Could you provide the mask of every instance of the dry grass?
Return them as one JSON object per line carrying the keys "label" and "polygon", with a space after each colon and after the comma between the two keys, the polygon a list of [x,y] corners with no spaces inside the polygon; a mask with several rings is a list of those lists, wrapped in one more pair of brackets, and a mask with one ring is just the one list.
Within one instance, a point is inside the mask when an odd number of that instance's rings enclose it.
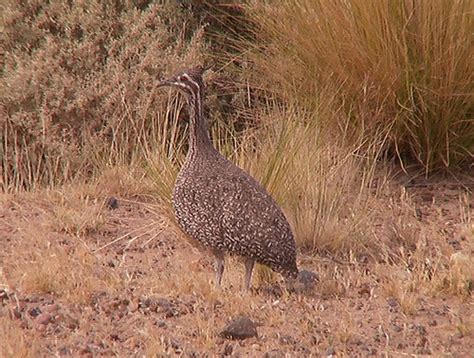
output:
{"label": "dry grass", "polygon": [[[0,340],[9,342],[5,349],[15,352],[55,354],[61,349],[97,354],[149,354],[168,355],[196,352],[212,352],[219,355],[228,344],[241,354],[262,353],[275,349],[294,354],[323,354],[332,346],[342,356],[356,355],[366,345],[384,352],[394,351],[416,354],[418,341],[426,342],[411,332],[421,325],[430,332],[428,347],[435,354],[444,349],[435,342],[446,344],[449,335],[457,335],[467,342],[472,333],[472,323],[469,319],[469,302],[473,290],[466,287],[471,265],[463,266],[465,256],[452,256],[453,251],[437,229],[427,221],[418,222],[416,234],[420,239],[410,250],[403,239],[387,235],[391,230],[377,232],[378,246],[391,253],[389,260],[380,255],[378,263],[352,255],[334,252],[335,259],[318,255],[299,255],[300,267],[310,269],[320,274],[316,290],[304,294],[290,293],[281,289],[278,276],[271,283],[254,278],[254,290],[248,295],[239,295],[244,266],[236,260],[227,260],[223,290],[214,289],[212,261],[170,231],[155,235],[169,223],[162,221],[162,203],[145,196],[129,200],[120,195],[126,194],[133,198],[151,188],[146,181],[133,192],[127,184],[109,186],[118,171],[112,171],[92,183],[69,186],[67,190],[3,195],[1,212],[2,230],[13,233],[0,257],[2,265],[1,289],[6,289],[10,297],[0,307],[0,315],[9,323],[0,329]],[[81,233],[56,229],[53,207],[74,204],[90,211],[109,194],[119,198],[119,209],[101,211],[104,224]],[[219,331],[226,321],[240,314],[246,314],[264,325],[259,328],[260,337],[238,344],[219,338]],[[402,214],[409,218],[418,202],[416,197],[385,188],[369,204],[390,202],[393,216]],[[41,332],[29,312],[52,301],[60,307],[59,313]],[[172,305],[170,317],[159,307],[151,310],[143,304],[148,300],[164,299]],[[18,307],[14,296],[19,299],[19,307],[24,307],[21,319],[10,318],[10,310]],[[467,222],[460,222],[459,228],[465,227],[464,235],[472,235]],[[83,219],[82,211],[72,211],[78,223]],[[401,328],[399,335],[391,330],[392,323]],[[434,314],[438,323],[434,326],[428,325]],[[451,352],[463,351],[458,346],[451,346]],[[439,313],[448,305],[450,310],[446,315]],[[467,255],[470,247],[466,246],[461,253]],[[469,204],[469,200],[462,198],[459,203]],[[77,323],[68,325],[65,318]],[[463,206],[459,213],[470,210]],[[386,215],[381,211],[374,218]],[[398,344],[412,342],[405,347]]]}
{"label": "dry grass", "polygon": [[[316,289],[304,294],[287,292],[280,284],[280,277],[260,266],[252,284],[257,288],[248,295],[240,296],[243,264],[230,258],[225,270],[223,291],[214,289],[212,263],[191,246],[175,223],[170,200],[175,179],[187,147],[186,105],[182,97],[172,92],[154,90],[156,78],[208,57],[209,44],[196,16],[172,4],[127,3],[122,6],[92,1],[70,8],[67,3],[7,2],[2,20],[3,70],[1,74],[0,159],[0,242],[6,246],[0,254],[0,294],[9,293],[0,302],[0,336],[2,356],[59,355],[60,349],[71,349],[72,354],[164,356],[197,352],[222,354],[226,348],[246,355],[278,349],[294,355],[324,355],[334,346],[338,355],[353,356],[376,347],[380,354],[427,354],[416,343],[408,327],[423,324],[433,333],[428,344],[434,353],[463,351],[473,333],[469,302],[474,288],[472,192],[459,190],[454,194],[440,184],[420,188],[401,185],[391,165],[381,159],[389,147],[404,160],[407,152],[428,169],[460,164],[472,150],[472,125],[465,120],[470,63],[465,55],[468,0],[449,3],[376,2],[368,4],[352,0],[329,3],[288,1],[272,7],[256,2],[249,4],[262,31],[264,51],[237,56],[244,62],[234,78],[226,78],[228,68],[207,73],[211,135],[218,150],[259,179],[281,205],[293,227],[299,252],[299,267],[315,270],[320,277]],[[219,330],[227,320],[243,313],[262,323],[259,338],[232,344],[219,337]],[[52,300],[66,310],[40,332],[29,309]],[[165,317],[159,309],[147,310],[144,300],[167,299],[178,314]],[[445,333],[467,337],[459,349]],[[71,314],[80,324],[70,328],[60,320]],[[106,207],[109,196],[120,200],[117,211]],[[431,327],[426,320],[435,313],[441,325]],[[403,328],[399,336],[389,330],[392,323]],[[247,77],[246,87],[235,84]]]}
{"label": "dry grass", "polygon": [[38,342],[35,338],[31,343],[25,336],[20,326],[15,322],[8,320],[3,320],[0,329],[0,336],[2,339],[2,344],[0,348],[0,356],[7,358],[33,358],[38,356],[40,351]]}
{"label": "dry grass", "polygon": [[[16,233],[12,238],[15,243],[16,249],[2,262],[7,285],[12,289],[41,294],[52,294],[58,297],[64,297],[73,302],[83,303],[88,301],[91,297],[92,292],[102,289],[113,291],[123,288],[124,281],[94,257],[89,248],[77,237],[79,233],[72,230],[60,230],[69,235],[66,236],[52,232],[50,227],[55,228],[57,224],[55,217],[50,217],[49,221],[35,221],[32,217],[25,221],[12,222],[16,229]],[[82,214],[77,214],[77,217],[72,216],[72,220],[79,222],[85,218]],[[82,235],[91,234],[90,230],[80,231]],[[45,213],[36,213],[36,216],[43,216]],[[69,214],[74,215],[75,211]]]}
{"label": "dry grass", "polygon": [[[437,2],[427,1],[400,1],[395,3],[388,1],[367,2],[358,0],[329,2],[309,1],[286,1],[276,6],[256,1],[248,5],[248,15],[255,20],[257,44],[249,45],[257,50],[250,57],[256,71],[255,86],[294,100],[311,109],[324,105],[334,109],[343,108],[348,117],[348,121],[339,121],[332,117],[324,118],[324,124],[344,133],[348,130],[356,142],[363,136],[373,137],[381,131],[388,134],[387,149],[398,156],[404,162],[416,161],[424,166],[426,172],[440,168],[455,168],[471,159],[474,152],[474,128],[472,120],[472,101],[473,65],[471,60],[472,44],[470,40],[472,24],[472,1]],[[245,41],[243,47],[249,48]]]}
{"label": "dry grass", "polygon": [[75,6],[63,1],[41,4],[34,1],[22,3],[7,1],[2,4],[2,41],[4,48],[0,86],[1,102],[0,170],[2,190],[11,191],[61,183],[74,178],[88,177],[100,171],[104,163],[110,165],[137,163],[150,149],[147,144],[155,148],[163,127],[165,100],[154,91],[156,81],[164,72],[175,71],[176,67],[202,61],[205,45],[202,39],[203,33],[197,26],[189,22],[190,29],[182,26],[188,16],[184,10],[171,4],[156,4],[140,8],[132,2],[121,5],[94,1]]}

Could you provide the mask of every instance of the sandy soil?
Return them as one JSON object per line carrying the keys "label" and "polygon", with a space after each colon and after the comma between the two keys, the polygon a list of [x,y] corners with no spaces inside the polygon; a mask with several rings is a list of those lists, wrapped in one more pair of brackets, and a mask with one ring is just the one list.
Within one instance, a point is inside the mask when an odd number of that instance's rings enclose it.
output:
{"label": "sandy soil", "polygon": [[[80,210],[56,212],[57,196],[3,196],[0,212],[0,338],[3,342],[0,355],[7,356],[85,357],[108,356],[168,356],[201,357],[224,356],[240,357],[373,356],[410,356],[423,355],[465,357],[473,356],[474,328],[472,290],[466,295],[434,288],[440,286],[429,283],[426,288],[404,290],[404,281],[411,281],[410,265],[335,260],[325,257],[299,255],[300,266],[318,273],[319,279],[314,288],[306,292],[286,292],[278,282],[267,282],[255,274],[252,292],[241,294],[242,265],[234,259],[227,263],[223,290],[214,290],[212,263],[205,255],[178,236],[163,229],[154,206],[119,198],[117,209],[105,208],[102,197],[87,203],[86,210],[93,217],[75,221]],[[412,183],[406,187],[419,222],[442,233],[450,254],[472,252],[472,237],[465,234],[466,222],[460,210],[460,193],[467,193],[460,185]],[[258,336],[239,341],[221,337],[220,332],[228,321],[242,313],[258,323]],[[437,274],[435,263],[429,263],[433,268],[429,273],[435,278]],[[116,243],[104,246],[121,237]]]}

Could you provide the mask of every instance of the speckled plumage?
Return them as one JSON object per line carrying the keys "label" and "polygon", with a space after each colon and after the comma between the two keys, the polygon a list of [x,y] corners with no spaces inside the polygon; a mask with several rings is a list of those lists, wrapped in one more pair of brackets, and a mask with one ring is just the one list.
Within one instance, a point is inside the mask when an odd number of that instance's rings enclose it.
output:
{"label": "speckled plumage", "polygon": [[246,258],[246,285],[248,289],[254,261],[265,265],[287,277],[293,278],[297,276],[296,254],[295,243],[290,226],[281,209],[267,192],[256,180],[223,156],[214,148],[209,138],[202,107],[203,91],[202,68],[193,68],[159,84],[180,88],[187,96],[190,113],[190,125],[189,148],[185,162],[178,176],[173,193],[173,204],[178,222],[185,232],[192,238],[212,249],[217,259],[217,284],[220,284],[223,268],[223,258],[225,254],[234,254]]}

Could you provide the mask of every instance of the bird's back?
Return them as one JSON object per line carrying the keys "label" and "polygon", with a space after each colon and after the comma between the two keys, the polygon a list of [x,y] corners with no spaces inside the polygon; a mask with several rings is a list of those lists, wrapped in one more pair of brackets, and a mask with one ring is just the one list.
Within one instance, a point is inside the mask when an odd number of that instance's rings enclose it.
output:
{"label": "bird's back", "polygon": [[281,209],[263,187],[253,178],[214,150],[209,152],[198,154],[190,161],[189,157],[178,177],[173,195],[173,203],[178,221],[187,234],[204,245],[224,252],[252,258],[287,276],[293,276],[297,275],[295,243],[291,229]]}

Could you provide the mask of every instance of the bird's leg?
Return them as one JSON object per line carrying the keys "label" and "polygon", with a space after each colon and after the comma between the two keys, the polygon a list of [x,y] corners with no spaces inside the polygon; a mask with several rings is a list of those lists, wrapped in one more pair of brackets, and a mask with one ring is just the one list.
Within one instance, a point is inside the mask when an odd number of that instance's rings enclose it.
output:
{"label": "bird's leg", "polygon": [[244,291],[247,292],[250,288],[252,273],[254,265],[254,260],[250,258],[246,258],[245,261],[245,268],[244,287]]}
{"label": "bird's leg", "polygon": [[224,256],[221,254],[217,254],[215,255],[216,259],[215,269],[216,271],[216,283],[215,281],[216,288],[220,288],[221,287],[221,283],[224,270]]}

